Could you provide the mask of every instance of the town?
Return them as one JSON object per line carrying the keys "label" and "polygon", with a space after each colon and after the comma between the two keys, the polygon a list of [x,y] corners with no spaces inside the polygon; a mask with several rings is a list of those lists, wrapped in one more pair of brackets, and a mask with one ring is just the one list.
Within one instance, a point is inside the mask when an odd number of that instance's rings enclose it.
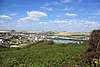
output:
{"label": "town", "polygon": [[87,36],[90,36],[85,33],[87,35],[85,35],[82,33],[77,34],[76,32],[77,35],[76,36],[74,32],[74,34],[70,34],[69,36],[68,32],[65,36],[64,31],[62,35],[60,31],[60,33],[51,31],[45,31],[47,32],[41,31],[21,31],[11,30],[7,30],[5,31],[0,31],[0,45],[12,47],[18,47],[22,45],[27,45],[33,42],[44,40],[54,40],[55,42],[55,39],[57,43],[59,39],[60,40],[63,40],[61,41],[65,40],[69,40],[80,41],[85,41],[89,39],[89,37]]}

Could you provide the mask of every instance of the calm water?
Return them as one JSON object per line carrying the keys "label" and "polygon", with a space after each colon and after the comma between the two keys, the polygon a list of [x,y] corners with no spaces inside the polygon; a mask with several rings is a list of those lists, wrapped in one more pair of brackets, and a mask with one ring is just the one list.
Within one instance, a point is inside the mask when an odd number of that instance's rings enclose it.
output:
{"label": "calm water", "polygon": [[68,40],[56,39],[50,39],[52,40],[56,43],[78,43],[82,42],[81,43],[85,41],[80,41],[76,40],[78,41],[74,40]]}

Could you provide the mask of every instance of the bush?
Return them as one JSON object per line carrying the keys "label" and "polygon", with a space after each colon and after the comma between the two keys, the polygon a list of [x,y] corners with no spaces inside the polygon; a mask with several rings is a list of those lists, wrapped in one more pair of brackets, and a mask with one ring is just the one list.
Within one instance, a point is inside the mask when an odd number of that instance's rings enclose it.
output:
{"label": "bush", "polygon": [[91,33],[89,43],[89,47],[86,52],[86,54],[85,54],[88,61],[91,67],[93,64],[94,66],[98,66],[99,62],[98,64],[95,60],[92,59],[95,59],[100,60],[100,30],[93,30]]}

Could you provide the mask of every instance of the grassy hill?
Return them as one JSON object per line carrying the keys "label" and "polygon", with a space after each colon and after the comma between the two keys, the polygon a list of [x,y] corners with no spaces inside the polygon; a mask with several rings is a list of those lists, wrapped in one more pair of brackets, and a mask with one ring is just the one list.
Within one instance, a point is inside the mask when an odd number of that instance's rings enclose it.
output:
{"label": "grassy hill", "polygon": [[40,43],[36,45],[33,46],[32,44],[31,47],[27,47],[13,48],[0,47],[0,66],[3,67],[57,67],[72,66],[84,66],[86,65],[84,55],[85,50],[86,52],[87,46],[83,44],[70,44],[72,43],[66,44],[51,44],[47,42],[43,42],[41,43]]}
{"label": "grassy hill", "polygon": [[82,35],[89,36],[91,34],[88,32],[58,32],[54,35],[62,36],[66,36],[75,35]]}

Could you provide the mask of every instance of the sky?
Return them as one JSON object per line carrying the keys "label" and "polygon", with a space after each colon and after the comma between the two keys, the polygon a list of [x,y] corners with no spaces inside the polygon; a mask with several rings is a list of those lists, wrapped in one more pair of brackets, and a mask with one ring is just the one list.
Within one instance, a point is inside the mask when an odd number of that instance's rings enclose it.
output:
{"label": "sky", "polygon": [[100,29],[100,0],[0,0],[0,30],[34,30],[51,31],[62,31],[79,32],[88,32],[95,29]]}

